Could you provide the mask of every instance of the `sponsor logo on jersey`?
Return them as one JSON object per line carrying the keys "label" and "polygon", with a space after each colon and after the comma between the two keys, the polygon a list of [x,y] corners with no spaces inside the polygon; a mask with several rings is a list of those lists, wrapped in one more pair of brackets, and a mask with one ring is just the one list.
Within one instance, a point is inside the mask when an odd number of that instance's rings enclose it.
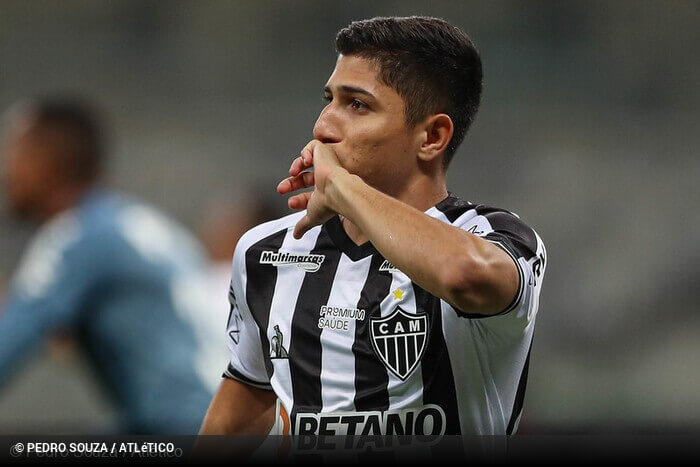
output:
{"label": "sponsor logo on jersey", "polygon": [[384,318],[370,318],[371,327],[370,336],[375,353],[388,369],[401,380],[405,380],[417,366],[424,353],[426,347],[428,334],[428,322],[426,313],[410,314],[398,307],[388,316]]}
{"label": "sponsor logo on jersey", "polygon": [[294,265],[307,272],[314,272],[318,271],[325,258],[325,255],[313,254],[297,254],[279,251],[270,251],[266,250],[261,253],[259,264],[269,264],[276,267],[290,265]]}
{"label": "sponsor logo on jersey", "polygon": [[314,413],[298,413],[296,416],[293,435],[318,435],[322,436],[341,435],[435,435],[440,436],[445,433],[446,425],[446,418],[444,410],[440,406],[432,404],[420,407],[385,411]]}
{"label": "sponsor logo on jersey", "polygon": [[477,229],[477,225],[474,225],[467,229],[467,232],[480,236],[484,234],[484,230],[479,230]]}
{"label": "sponsor logo on jersey", "polygon": [[240,321],[242,318],[238,312],[239,311],[233,311],[232,315],[229,321],[230,330],[229,335],[235,345],[239,343]]}
{"label": "sponsor logo on jersey", "polygon": [[392,263],[387,260],[384,260],[378,270],[381,272],[389,272],[391,273],[400,272]]}
{"label": "sponsor logo on jersey", "polygon": [[274,326],[275,335],[271,337],[270,342],[270,359],[289,359],[288,352],[283,344],[284,339],[283,335],[280,330],[278,325]]}
{"label": "sponsor logo on jersey", "polygon": [[240,322],[242,318],[237,308],[236,303],[236,299],[234,291],[232,286],[230,286],[229,293],[229,297],[230,307],[228,323],[229,329],[230,329],[228,333],[234,344],[239,344]]}
{"label": "sponsor logo on jersey", "polygon": [[318,327],[322,329],[333,329],[343,331],[348,331],[350,321],[355,320],[364,321],[367,312],[363,309],[344,307],[338,307],[323,305],[320,309],[320,316],[318,322]]}

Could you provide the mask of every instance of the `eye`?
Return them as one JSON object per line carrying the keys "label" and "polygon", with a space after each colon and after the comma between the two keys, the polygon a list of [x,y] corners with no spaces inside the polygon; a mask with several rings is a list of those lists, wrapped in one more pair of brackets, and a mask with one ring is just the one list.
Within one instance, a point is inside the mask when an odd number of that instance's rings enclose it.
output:
{"label": "eye", "polygon": [[332,96],[328,94],[324,94],[322,97],[322,100],[327,103],[331,102],[333,98],[332,97]]}
{"label": "eye", "polygon": [[364,110],[368,108],[366,104],[361,101],[357,99],[352,99],[350,106],[355,110]]}

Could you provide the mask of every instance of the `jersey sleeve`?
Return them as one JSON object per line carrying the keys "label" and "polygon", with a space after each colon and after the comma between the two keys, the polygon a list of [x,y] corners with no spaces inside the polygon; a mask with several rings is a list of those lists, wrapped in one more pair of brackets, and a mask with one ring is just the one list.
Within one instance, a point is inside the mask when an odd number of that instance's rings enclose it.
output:
{"label": "jersey sleeve", "polygon": [[261,330],[247,306],[244,286],[246,279],[244,264],[242,257],[244,253],[239,246],[234,253],[231,284],[229,291],[230,312],[227,327],[227,342],[230,353],[230,361],[222,376],[227,378],[234,379],[259,389],[272,390],[265,364],[264,353],[261,336]]}
{"label": "jersey sleeve", "polygon": [[484,239],[503,249],[513,260],[518,270],[519,280],[517,293],[509,305],[497,315],[467,315],[467,317],[480,319],[487,318],[488,322],[515,332],[520,332],[533,321],[538,309],[540,292],[547,261],[546,249],[542,240],[537,233],[515,214],[501,209],[478,206],[477,211],[478,215],[466,222],[461,228]]}
{"label": "jersey sleeve", "polygon": [[79,224],[71,217],[64,217],[41,230],[28,247],[12,280],[7,297],[0,310],[0,381],[6,381],[11,372],[27,359],[43,340],[44,336],[55,329],[70,326],[84,307],[85,298],[99,278],[100,271],[97,265],[101,263],[98,247],[81,233]]}

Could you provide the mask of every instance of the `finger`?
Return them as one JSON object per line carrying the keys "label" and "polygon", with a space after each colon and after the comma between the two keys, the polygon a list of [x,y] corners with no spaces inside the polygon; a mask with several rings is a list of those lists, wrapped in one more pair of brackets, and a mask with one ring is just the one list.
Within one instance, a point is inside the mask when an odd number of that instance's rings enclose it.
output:
{"label": "finger", "polygon": [[311,220],[307,214],[302,219],[298,221],[296,225],[294,230],[293,235],[295,239],[299,239],[309,230],[315,225]]}
{"label": "finger", "polygon": [[295,158],[290,166],[289,172],[291,176],[295,176],[304,170],[308,168],[313,166],[313,148],[315,145],[313,140],[312,142],[306,145],[302,150],[299,157]]}
{"label": "finger", "polygon": [[300,174],[305,168],[304,163],[302,158],[301,156],[296,158],[295,158],[292,163],[289,170],[289,174],[292,176],[296,176]]}
{"label": "finger", "polygon": [[288,199],[288,206],[292,209],[299,210],[306,209],[312,194],[312,192],[305,192],[293,196]]}
{"label": "finger", "polygon": [[313,172],[303,172],[298,175],[293,177],[289,177],[283,180],[278,184],[277,191],[281,194],[285,194],[305,188],[313,186],[315,181]]}
{"label": "finger", "polygon": [[315,147],[318,142],[317,140],[313,140],[307,144],[302,150],[300,155],[303,163],[304,167],[308,168],[313,166],[314,151]]}
{"label": "finger", "polygon": [[290,170],[290,175],[295,176],[299,174],[300,172],[313,166],[314,150],[316,146],[320,142],[317,140],[312,140],[304,147],[300,153],[300,157],[295,159],[292,163]]}

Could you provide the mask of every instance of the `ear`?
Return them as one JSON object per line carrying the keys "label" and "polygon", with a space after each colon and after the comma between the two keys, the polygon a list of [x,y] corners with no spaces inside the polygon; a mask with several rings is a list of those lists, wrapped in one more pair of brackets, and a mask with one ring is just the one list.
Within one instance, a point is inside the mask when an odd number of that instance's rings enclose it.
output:
{"label": "ear", "polygon": [[423,130],[421,133],[421,144],[419,150],[418,157],[422,160],[427,162],[436,159],[444,152],[452,138],[454,131],[454,126],[452,120],[447,114],[442,113],[431,115],[423,124]]}

